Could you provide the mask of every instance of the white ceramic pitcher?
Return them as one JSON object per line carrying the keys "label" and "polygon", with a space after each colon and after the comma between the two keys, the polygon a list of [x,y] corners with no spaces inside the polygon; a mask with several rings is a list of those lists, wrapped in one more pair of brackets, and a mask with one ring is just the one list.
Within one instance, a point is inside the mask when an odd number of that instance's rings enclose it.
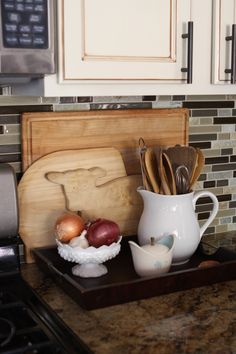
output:
{"label": "white ceramic pitcher", "polygon": [[[213,220],[218,212],[219,204],[215,195],[207,191],[198,192],[194,194],[193,192],[180,195],[162,195],[144,190],[141,186],[138,191],[143,198],[144,206],[143,212],[140,219],[138,227],[138,241],[141,246],[148,243],[151,237],[158,239],[168,234],[172,234],[176,235],[172,264],[181,264],[187,262],[197,248],[202,236],[206,229]],[[201,197],[210,197],[213,203],[213,209],[209,217],[204,224],[200,228],[195,211],[196,202]]]}

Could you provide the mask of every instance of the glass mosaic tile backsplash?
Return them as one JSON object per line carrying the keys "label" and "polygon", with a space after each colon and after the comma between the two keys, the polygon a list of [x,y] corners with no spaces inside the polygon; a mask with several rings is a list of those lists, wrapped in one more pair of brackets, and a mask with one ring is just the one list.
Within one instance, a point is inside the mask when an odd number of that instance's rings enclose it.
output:
{"label": "glass mosaic tile backsplash", "polygon": [[[230,246],[227,237],[222,238],[220,234],[230,231],[236,230],[236,95],[196,96],[139,96],[99,97],[59,97],[55,98],[29,97],[0,96],[0,162],[8,162],[16,169],[18,181],[22,176],[21,163],[21,112],[44,111],[93,110],[111,109],[156,108],[188,108],[190,113],[189,130],[189,142],[192,146],[201,148],[205,156],[205,166],[195,190],[201,190],[206,189],[214,193],[218,198],[220,207],[217,216],[205,233],[205,239],[216,242],[220,245]],[[197,211],[200,224],[204,223],[212,208],[211,202],[207,199],[201,199],[201,203],[197,205]]]}

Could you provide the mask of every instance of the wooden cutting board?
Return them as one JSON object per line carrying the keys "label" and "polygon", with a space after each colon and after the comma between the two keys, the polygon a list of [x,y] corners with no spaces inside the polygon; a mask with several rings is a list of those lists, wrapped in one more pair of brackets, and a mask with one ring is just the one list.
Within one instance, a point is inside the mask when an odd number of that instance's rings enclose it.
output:
{"label": "wooden cutting board", "polygon": [[[44,156],[51,153],[70,149],[115,148],[119,151],[122,157],[127,175],[141,174],[138,147],[140,136],[144,139],[147,145],[151,147],[158,146],[172,146],[176,144],[188,145],[188,109],[134,109],[130,110],[110,110],[67,112],[23,113],[22,118],[22,160],[25,173],[19,186],[21,223],[20,229],[29,259],[29,248],[38,247],[54,244],[53,221],[65,208],[65,197],[62,191],[62,186],[45,180],[45,173],[53,170],[58,171],[73,170],[77,168],[77,160],[70,164],[58,160],[55,167],[59,166],[58,170],[54,168],[51,159],[52,155]],[[130,212],[126,209],[124,214],[122,207],[117,207],[116,214],[120,220],[124,234],[131,235],[137,232],[138,218],[135,210]],[[39,187],[41,182],[43,186],[41,193]],[[96,162],[92,160],[91,167]],[[85,163],[85,169],[89,165]]]}
{"label": "wooden cutting board", "polygon": [[122,156],[126,169],[128,175],[133,174],[140,173],[140,167],[138,155],[138,142],[140,137],[143,137],[148,146],[172,146],[176,144],[188,145],[188,109],[131,109],[129,110],[104,110],[92,111],[66,112],[24,113],[22,116],[22,159],[24,171],[35,161],[41,157],[52,152],[70,149],[81,149],[105,147],[113,147],[118,149]]}
{"label": "wooden cutting board", "polygon": [[123,235],[135,233],[142,207],[142,202],[136,190],[141,183],[141,176],[127,176],[123,161],[119,151],[113,148],[99,148],[97,149],[86,149],[61,151],[49,154],[41,158],[32,164],[24,174],[18,186],[20,217],[20,234],[25,246],[27,263],[32,261],[30,250],[32,248],[47,246],[55,244],[54,225],[57,217],[68,210],[75,211],[81,210],[85,220],[93,220],[100,217],[105,217],[118,223]]}

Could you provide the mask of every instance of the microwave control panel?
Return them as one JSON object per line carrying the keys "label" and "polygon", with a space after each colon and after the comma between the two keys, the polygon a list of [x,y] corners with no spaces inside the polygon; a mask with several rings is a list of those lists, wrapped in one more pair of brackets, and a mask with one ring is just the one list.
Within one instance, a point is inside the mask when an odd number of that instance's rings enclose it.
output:
{"label": "microwave control panel", "polygon": [[48,4],[47,0],[1,0],[2,41],[5,48],[20,48],[43,49],[47,49],[49,44],[48,35]]}

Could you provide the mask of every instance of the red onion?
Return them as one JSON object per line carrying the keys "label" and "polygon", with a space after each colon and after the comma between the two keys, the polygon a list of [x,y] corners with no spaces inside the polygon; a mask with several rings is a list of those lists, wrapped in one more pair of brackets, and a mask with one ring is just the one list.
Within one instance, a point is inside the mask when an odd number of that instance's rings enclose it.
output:
{"label": "red onion", "polygon": [[80,235],[82,231],[83,231],[85,227],[85,223],[83,219],[79,215],[66,213],[68,214],[64,214],[57,219],[55,225],[55,232],[56,236],[60,241],[65,243],[70,241],[73,238]]}
{"label": "red onion", "polygon": [[105,219],[97,219],[88,226],[86,237],[89,243],[89,245],[93,246],[97,248],[103,245],[109,245],[117,241],[120,235],[120,231],[119,227],[115,222]]}

